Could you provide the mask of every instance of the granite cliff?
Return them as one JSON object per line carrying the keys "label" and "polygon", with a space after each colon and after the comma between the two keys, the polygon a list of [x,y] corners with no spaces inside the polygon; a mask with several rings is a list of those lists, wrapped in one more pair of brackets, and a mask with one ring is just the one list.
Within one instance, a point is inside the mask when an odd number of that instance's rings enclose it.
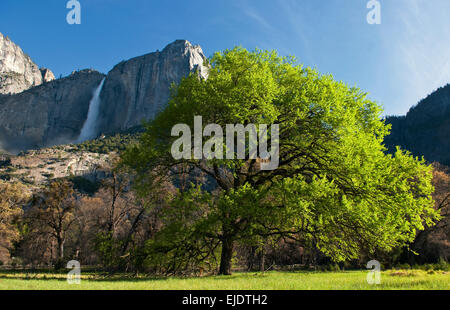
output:
{"label": "granite cliff", "polygon": [[6,95],[0,96],[0,146],[5,150],[12,152],[72,142],[77,138],[86,119],[93,91],[104,77],[101,73],[90,70],[84,70],[75,73],[65,78],[52,81],[30,89],[15,95]]}
{"label": "granite cliff", "polygon": [[49,69],[43,68],[39,69],[39,67],[33,62],[29,56],[24,53],[20,47],[13,42],[7,37],[0,33],[0,94],[14,94],[19,93],[32,87],[37,86],[55,79],[54,75]]}
{"label": "granite cliff", "polygon": [[115,66],[108,74],[100,96],[101,102],[98,123],[98,133],[108,133],[127,129],[141,124],[142,120],[148,120],[154,118],[156,114],[165,107],[169,99],[171,83],[177,83],[191,72],[196,71],[201,77],[206,78],[207,74],[207,69],[203,64],[206,58],[200,46],[195,46],[184,40],[177,40],[162,50],[122,62]]}
{"label": "granite cliff", "polygon": [[[171,84],[176,83],[193,71],[203,78],[207,77],[208,71],[204,63],[206,59],[200,46],[195,46],[184,40],[178,40],[168,45],[162,50],[124,61],[115,66],[106,76],[93,70],[83,70],[63,79],[54,80],[53,73],[47,69],[39,69],[23,51],[8,39],[1,35],[0,48],[0,64],[5,72],[15,72],[7,76],[14,76],[14,84],[0,83],[0,89],[9,95],[0,95],[0,149],[12,152],[52,146],[57,144],[78,142],[85,123],[92,127],[92,120],[87,121],[90,102],[96,102],[98,111],[92,131],[92,137],[96,137],[103,133],[112,133],[125,130],[140,125],[143,120],[150,120],[165,107],[169,99]],[[99,100],[92,100],[95,93]],[[13,81],[9,77],[4,81]],[[104,84],[100,84],[104,78]]]}

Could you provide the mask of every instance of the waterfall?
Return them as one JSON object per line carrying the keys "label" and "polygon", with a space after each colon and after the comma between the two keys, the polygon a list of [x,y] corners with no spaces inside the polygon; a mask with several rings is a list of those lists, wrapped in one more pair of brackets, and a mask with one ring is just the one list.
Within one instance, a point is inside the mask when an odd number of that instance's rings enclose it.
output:
{"label": "waterfall", "polygon": [[77,140],[80,143],[92,139],[96,138],[97,134],[96,129],[100,106],[100,95],[106,78],[104,78],[94,92],[91,100],[89,106],[88,115],[86,120],[82,128],[79,136]]}

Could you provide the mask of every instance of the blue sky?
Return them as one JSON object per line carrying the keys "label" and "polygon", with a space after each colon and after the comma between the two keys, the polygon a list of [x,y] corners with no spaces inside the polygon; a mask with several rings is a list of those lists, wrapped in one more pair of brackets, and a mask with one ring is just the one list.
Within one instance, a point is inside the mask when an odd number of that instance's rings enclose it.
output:
{"label": "blue sky", "polygon": [[409,108],[437,88],[450,82],[450,0],[381,0],[382,25],[369,25],[366,21],[368,0],[167,0],[79,0],[82,6],[82,25],[67,25],[66,20],[66,0],[31,1],[27,0],[0,0],[0,31],[18,44],[38,65],[50,68],[57,77],[67,75],[75,69],[92,68],[107,73],[117,62],[160,49],[176,39],[186,39],[195,44],[200,44],[208,57],[214,52],[239,45],[249,48],[277,49],[281,55],[295,55],[300,62],[317,68],[321,73],[331,73],[337,79],[359,87],[370,94],[371,98],[383,106],[386,114],[405,114]]}

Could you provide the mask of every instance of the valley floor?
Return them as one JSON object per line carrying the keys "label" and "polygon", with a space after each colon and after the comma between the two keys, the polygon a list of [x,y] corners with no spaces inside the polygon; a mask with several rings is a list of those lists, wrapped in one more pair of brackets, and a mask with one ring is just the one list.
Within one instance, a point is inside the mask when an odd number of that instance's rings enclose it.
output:
{"label": "valley floor", "polygon": [[368,271],[322,272],[268,272],[264,274],[258,273],[236,273],[231,276],[212,276],[196,278],[179,278],[175,277],[167,278],[134,277],[125,275],[106,276],[94,273],[88,273],[82,274],[81,285],[67,283],[65,274],[44,273],[32,273],[9,271],[0,271],[0,290],[450,290],[450,272],[414,270],[393,270],[382,272],[380,285],[369,285],[366,280]]}

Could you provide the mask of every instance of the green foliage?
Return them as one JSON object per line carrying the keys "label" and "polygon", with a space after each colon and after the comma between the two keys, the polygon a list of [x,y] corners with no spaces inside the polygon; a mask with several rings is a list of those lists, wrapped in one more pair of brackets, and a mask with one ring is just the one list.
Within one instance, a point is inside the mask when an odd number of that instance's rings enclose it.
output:
{"label": "green foliage", "polygon": [[86,141],[80,144],[72,145],[72,151],[84,151],[103,154],[108,154],[112,152],[117,152],[119,153],[125,150],[128,145],[132,144],[137,142],[139,138],[142,131],[142,127],[138,126],[130,129],[126,131],[102,137],[92,140]]}
{"label": "green foliage", "polygon": [[406,270],[412,269],[410,265],[406,263],[398,265],[393,269],[397,269]]}
{"label": "green foliage", "polygon": [[121,247],[123,246],[123,242],[119,240],[114,239],[110,233],[102,232],[97,234],[95,242],[95,248],[100,258],[100,260],[103,266],[109,269],[113,269],[119,267],[123,259],[119,255]]}
{"label": "green foliage", "polygon": [[418,269],[428,271],[450,271],[450,263],[449,263],[445,260],[446,259],[440,258],[439,262],[435,264],[413,265],[413,269]]}
{"label": "green foliage", "polygon": [[328,264],[323,266],[319,266],[319,270],[322,271],[338,272],[342,270],[341,269],[337,263],[333,263],[335,264]]}
{"label": "green foliage", "polygon": [[210,194],[204,193],[198,188],[193,188],[174,200],[170,208],[165,209],[161,215],[165,226],[155,237],[147,242],[145,252],[147,258],[145,262],[146,267],[165,274],[190,274],[194,273],[198,274],[205,270],[215,270],[218,263],[218,255],[219,243],[213,237],[209,236],[212,222],[207,213],[210,207]]}
{"label": "green foliage", "polygon": [[450,265],[445,259],[441,257],[439,260],[440,261],[436,264],[437,266],[437,270],[449,271],[450,269]]}
{"label": "green foliage", "polygon": [[[238,47],[217,53],[212,57],[208,80],[204,80],[193,74],[183,80],[178,87],[174,87],[168,107],[152,122],[147,125],[138,145],[133,145],[122,157],[124,164],[135,170],[137,188],[144,195],[161,177],[174,178],[183,171],[200,171],[216,182],[217,186],[213,193],[197,190],[197,198],[188,203],[183,199],[191,197],[191,192],[182,190],[171,208],[178,212],[189,214],[187,222],[168,220],[164,244],[160,247],[161,259],[181,244],[186,244],[198,251],[209,241],[221,242],[222,248],[220,273],[230,273],[233,245],[237,242],[260,242],[261,238],[276,236],[295,239],[310,247],[315,247],[336,262],[356,259],[364,253],[374,253],[377,249],[387,251],[412,241],[418,231],[438,220],[439,216],[433,208],[431,177],[432,168],[409,154],[398,149],[394,155],[386,155],[383,140],[390,130],[381,119],[381,108],[360,90],[336,81],[329,75],[321,75],[315,70],[297,65],[294,59],[279,57],[276,53],[258,50],[253,52]],[[175,160],[171,155],[171,145],[176,138],[171,136],[171,128],[176,124],[184,123],[193,128],[194,114],[203,116],[203,125],[215,123],[225,128],[226,124],[280,124],[280,166],[272,171],[259,170],[259,160],[250,159],[218,160]],[[208,259],[215,257],[211,251]]]}

